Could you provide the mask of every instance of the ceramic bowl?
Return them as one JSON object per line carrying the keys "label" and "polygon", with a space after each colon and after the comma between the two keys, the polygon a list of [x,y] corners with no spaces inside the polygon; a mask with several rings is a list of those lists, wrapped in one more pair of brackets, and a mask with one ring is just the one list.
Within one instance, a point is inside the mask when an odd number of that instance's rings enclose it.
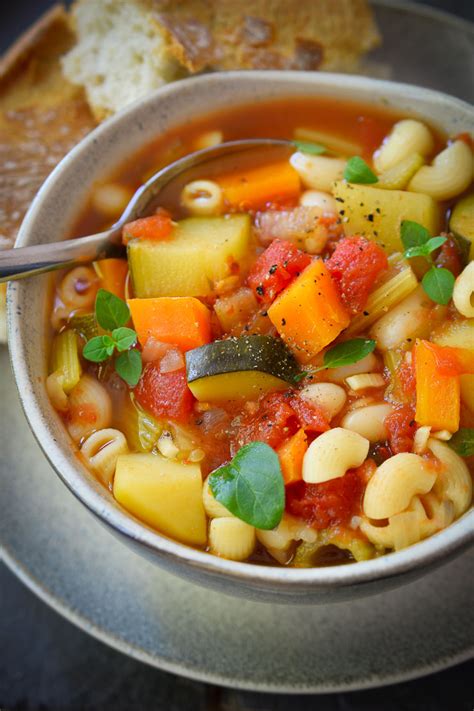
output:
{"label": "ceramic bowl", "polygon": [[[10,354],[18,390],[27,419],[46,456],[64,483],[86,507],[127,544],[157,564],[191,581],[233,594],[278,602],[325,602],[351,599],[405,583],[460,553],[474,540],[474,510],[470,511],[444,531],[407,549],[368,562],[317,569],[289,569],[232,562],[199,551],[169,539],[152,530],[124,511],[107,491],[88,472],[75,455],[61,420],[50,404],[44,387],[47,359],[48,275],[10,284],[8,300]],[[93,182],[106,176],[127,158],[159,134],[213,110],[280,97],[321,95],[391,107],[410,114],[415,113],[452,134],[465,130],[474,123],[474,111],[469,105],[449,96],[417,87],[360,77],[320,73],[237,72],[226,74],[212,74],[171,84],[131,106],[96,129],[66,156],[42,186],[23,223],[17,242],[18,246],[58,241],[68,235],[84,204]]]}

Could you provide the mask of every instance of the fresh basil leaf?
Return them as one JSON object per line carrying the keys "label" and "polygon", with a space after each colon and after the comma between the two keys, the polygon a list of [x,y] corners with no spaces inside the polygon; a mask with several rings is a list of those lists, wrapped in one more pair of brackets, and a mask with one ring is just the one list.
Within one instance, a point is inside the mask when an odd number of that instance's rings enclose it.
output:
{"label": "fresh basil leaf", "polygon": [[407,220],[403,220],[401,223],[400,234],[401,240],[406,250],[413,247],[421,246],[428,242],[431,238],[430,232],[422,225],[416,222]]}
{"label": "fresh basil leaf", "polygon": [[326,351],[323,358],[323,365],[313,371],[313,373],[327,368],[334,368],[355,363],[362,359],[374,350],[376,346],[376,340],[357,338],[343,342]]}
{"label": "fresh basil leaf", "polygon": [[83,357],[88,360],[94,362],[102,362],[112,355],[114,348],[114,344],[112,340],[112,349],[110,353],[110,345],[109,340],[111,341],[110,337],[104,336],[97,336],[89,340],[85,345],[82,352]]}
{"label": "fresh basil leaf", "polygon": [[460,428],[448,442],[449,446],[459,455],[462,457],[474,456],[474,429],[470,428]]}
{"label": "fresh basil leaf", "polygon": [[120,354],[115,361],[115,369],[119,376],[131,387],[135,387],[140,379],[142,371],[142,364],[141,353],[135,349],[133,350],[128,350]]}
{"label": "fresh basil leaf", "polygon": [[431,238],[423,244],[416,246],[410,247],[405,250],[404,254],[405,258],[409,259],[415,257],[429,257],[429,255],[447,241],[447,238],[439,236]]}
{"label": "fresh basil leaf", "polygon": [[448,304],[452,296],[455,281],[455,277],[448,269],[442,268],[437,268],[433,265],[423,277],[422,282],[423,289],[434,302],[444,305]]}
{"label": "fresh basil leaf", "polygon": [[126,325],[130,318],[130,313],[128,305],[121,299],[110,292],[100,288],[97,293],[95,305],[95,311],[97,320],[100,326],[105,329],[110,331]]}
{"label": "fresh basil leaf", "polygon": [[378,178],[364,160],[358,156],[354,156],[348,160],[344,172],[344,177],[349,183],[366,184],[378,183]]}
{"label": "fresh basil leaf", "polygon": [[327,148],[323,145],[312,142],[307,141],[293,140],[292,142],[299,151],[306,154],[315,155],[320,155],[327,152]]}
{"label": "fresh basil leaf", "polygon": [[125,351],[136,344],[137,340],[137,336],[136,332],[132,329],[124,327],[116,328],[112,333],[112,337],[119,352]]}
{"label": "fresh basil leaf", "polygon": [[260,529],[269,530],[275,527],[281,520],[283,514],[285,502],[285,488],[278,456],[272,448],[263,442],[253,442],[240,449],[230,463],[221,467],[212,473],[209,478],[210,488],[216,500],[223,504],[231,513],[247,523]]}

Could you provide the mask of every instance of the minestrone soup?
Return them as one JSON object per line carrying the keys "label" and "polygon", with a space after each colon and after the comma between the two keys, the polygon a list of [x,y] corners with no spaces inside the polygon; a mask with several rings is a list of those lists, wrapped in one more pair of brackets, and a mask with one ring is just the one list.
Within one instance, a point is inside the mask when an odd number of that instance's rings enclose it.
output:
{"label": "minestrone soup", "polygon": [[319,98],[256,104],[209,116],[161,137],[107,181],[95,187],[75,232],[94,232],[115,222],[136,189],[159,168],[189,152],[236,138],[267,136],[293,139],[292,149],[250,154],[203,166],[164,190],[152,213],[123,227],[127,256],[71,269],[56,281],[51,317],[52,341],[47,390],[85,464],[131,515],[164,535],[230,560],[304,567],[365,560],[404,548],[446,528],[471,507],[474,450],[474,210],[472,142],[468,134],[445,137],[417,118],[396,116],[373,108]]}

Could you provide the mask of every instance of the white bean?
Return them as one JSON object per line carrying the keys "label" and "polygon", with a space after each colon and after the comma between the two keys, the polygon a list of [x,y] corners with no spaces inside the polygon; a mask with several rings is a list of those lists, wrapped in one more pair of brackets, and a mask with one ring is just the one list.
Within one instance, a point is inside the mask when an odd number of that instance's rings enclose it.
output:
{"label": "white bean", "polygon": [[382,403],[378,404],[374,404],[351,410],[344,416],[341,422],[342,427],[355,432],[369,440],[372,443],[385,440],[388,434],[385,425],[385,420],[393,411],[393,406],[387,403]]}
{"label": "white bean", "polygon": [[329,383],[320,382],[309,384],[301,390],[300,395],[303,399],[315,405],[321,409],[329,421],[342,410],[345,404],[347,396],[343,387],[333,383]]}

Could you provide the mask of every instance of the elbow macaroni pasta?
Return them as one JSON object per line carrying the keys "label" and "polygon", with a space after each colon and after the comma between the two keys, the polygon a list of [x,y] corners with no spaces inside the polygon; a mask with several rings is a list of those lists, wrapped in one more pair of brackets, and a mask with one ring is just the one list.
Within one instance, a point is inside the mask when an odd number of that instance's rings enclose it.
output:
{"label": "elbow macaroni pasta", "polygon": [[298,152],[295,152],[290,159],[290,163],[299,175],[304,186],[311,189],[324,192],[331,192],[334,182],[342,178],[346,162],[340,159],[321,156],[310,155]]}
{"label": "elbow macaroni pasta", "polygon": [[92,376],[85,374],[81,378],[78,384],[74,387],[69,396],[69,408],[67,426],[69,432],[74,441],[79,442],[97,430],[104,429],[110,426],[112,418],[112,402],[107,390]]}
{"label": "elbow macaroni pasta", "polygon": [[432,489],[436,479],[436,475],[427,465],[424,459],[413,453],[399,453],[388,459],[379,466],[367,484],[363,502],[363,509],[366,516],[372,519],[385,519],[403,512],[407,507],[414,496],[427,493]]}
{"label": "elbow macaroni pasta", "polygon": [[223,193],[219,185],[213,181],[207,180],[196,180],[187,184],[184,188],[181,195],[181,203],[193,216],[202,216],[217,215],[221,212],[223,205]]}
{"label": "elbow macaroni pasta", "polygon": [[434,143],[431,133],[424,123],[411,119],[406,119],[396,123],[390,134],[385,140],[374,156],[374,164],[377,171],[381,173],[390,169],[412,154],[417,153],[424,157],[428,156],[433,151]]}
{"label": "elbow macaroni pasta", "polygon": [[443,467],[441,472],[439,472],[435,484],[432,491],[443,501],[447,500],[451,502],[454,508],[454,514],[456,518],[462,515],[470,506],[472,499],[472,478],[465,462],[445,443],[432,438],[428,442],[428,447],[441,463]]}
{"label": "elbow macaroni pasta", "polygon": [[58,289],[59,295],[63,303],[71,312],[79,310],[86,310],[92,308],[94,303],[98,286],[98,277],[94,269],[90,267],[81,266],[73,269],[65,275]]}
{"label": "elbow macaroni pasta", "polygon": [[92,470],[106,486],[111,486],[115,472],[117,461],[119,456],[129,453],[127,441],[123,433],[116,429],[108,428],[99,430],[90,435],[84,442],[81,447],[81,452]]}
{"label": "elbow macaroni pasta", "polygon": [[370,444],[368,440],[357,433],[341,427],[336,427],[322,434],[311,443],[304,457],[302,475],[304,481],[308,483],[320,483],[344,476],[348,469],[360,466],[366,459]]}
{"label": "elbow macaroni pasta", "polygon": [[411,180],[408,186],[408,190],[426,194],[437,200],[448,200],[462,193],[471,183],[473,176],[473,156],[471,148],[463,140],[457,140],[437,155],[431,166],[422,166]]}
{"label": "elbow macaroni pasta", "polygon": [[247,524],[243,521],[234,517],[223,517],[212,519],[209,526],[209,545],[211,552],[218,556],[236,561],[242,561],[249,557],[255,548],[256,538],[255,528]]}
{"label": "elbow macaroni pasta", "polygon": [[467,318],[474,318],[474,261],[471,261],[456,279],[453,292],[453,301],[455,306],[459,313]]}

